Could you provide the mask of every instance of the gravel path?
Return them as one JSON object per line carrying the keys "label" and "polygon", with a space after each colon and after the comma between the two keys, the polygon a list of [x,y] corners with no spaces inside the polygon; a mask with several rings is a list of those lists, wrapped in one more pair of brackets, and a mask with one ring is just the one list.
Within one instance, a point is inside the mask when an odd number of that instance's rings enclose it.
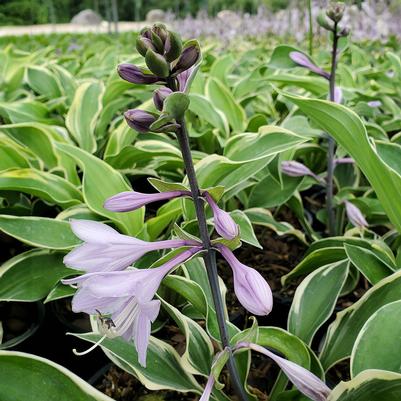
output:
{"label": "gravel path", "polygon": [[[85,25],[87,26],[72,24],[49,24],[25,26],[6,26],[0,27],[0,37],[9,36],[34,35],[40,34],[63,33],[86,33],[90,32],[97,33],[108,33],[108,22],[104,22],[99,25]],[[144,22],[119,22],[118,28],[120,32],[137,31],[147,24]]]}

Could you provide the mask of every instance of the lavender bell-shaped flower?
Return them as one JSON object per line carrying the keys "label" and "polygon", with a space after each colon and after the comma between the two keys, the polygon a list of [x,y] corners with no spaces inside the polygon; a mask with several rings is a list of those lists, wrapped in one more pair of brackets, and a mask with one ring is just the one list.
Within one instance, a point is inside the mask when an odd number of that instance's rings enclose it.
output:
{"label": "lavender bell-shaped flower", "polygon": [[155,122],[157,118],[153,115],[149,113],[142,110],[135,109],[131,109],[124,113],[125,118],[129,126],[137,131],[142,133],[146,133],[150,131],[150,126]]}
{"label": "lavender bell-shaped flower", "polygon": [[203,195],[210,206],[213,212],[214,218],[214,225],[217,232],[219,234],[224,238],[230,240],[236,238],[239,234],[239,230],[238,226],[234,221],[230,215],[230,214],[223,210],[219,208],[217,204],[214,200],[206,191]]}
{"label": "lavender bell-shaped flower", "polygon": [[294,51],[293,51],[289,53],[289,56],[293,62],[294,62],[299,66],[310,70],[310,71],[327,79],[330,79],[330,74],[325,71],[316,65],[304,54],[300,52]]}
{"label": "lavender bell-shaped flower", "polygon": [[153,193],[149,194],[132,191],[128,191],[119,193],[107,199],[103,205],[105,209],[115,212],[123,212],[132,211],[137,209],[149,203],[172,199],[181,196],[190,195],[189,191],[178,190],[176,191],[170,191],[158,193]]}
{"label": "lavender bell-shaped flower", "polygon": [[[102,341],[105,337],[114,337],[121,336],[128,341],[133,339],[137,350],[139,363],[146,367],[146,355],[151,329],[151,324],[157,317],[160,307],[160,301],[153,299],[164,277],[173,269],[186,261],[202,249],[201,247],[193,247],[180,253],[159,267],[151,269],[136,269],[121,271],[89,273],[75,278],[62,280],[63,284],[78,285],[78,290],[72,299],[72,311],[77,312],[84,312],[92,315],[97,314],[100,325],[100,330],[103,335]],[[89,352],[92,348],[84,353]]]}
{"label": "lavender bell-shaped flower", "polygon": [[307,167],[303,164],[299,162],[291,160],[292,161],[283,161],[281,164],[281,169],[284,174],[293,177],[295,177],[310,176],[314,178],[318,181],[322,180]]}
{"label": "lavender bell-shaped flower", "polygon": [[138,84],[153,84],[162,80],[158,77],[149,73],[147,73],[142,69],[132,64],[124,63],[118,66],[117,71],[121,78],[131,83]]}
{"label": "lavender bell-shaped flower", "polygon": [[136,238],[121,234],[112,228],[103,223],[87,220],[71,220],[71,229],[77,237],[85,242],[74,249],[64,257],[64,264],[71,268],[91,272],[111,271],[122,270],[129,266],[149,251],[198,245],[196,241],[181,240],[181,239],[150,242],[143,241]]}
{"label": "lavender bell-shaped flower", "polygon": [[365,218],[362,214],[359,208],[350,202],[348,201],[344,201],[347,216],[349,221],[356,227],[361,227],[359,228],[368,227],[368,224],[369,225]]}
{"label": "lavender bell-shaped flower", "polygon": [[249,348],[257,352],[259,352],[267,356],[279,365],[279,366],[287,376],[290,381],[296,386],[299,391],[314,401],[326,401],[331,391],[329,387],[321,380],[311,372],[293,362],[279,356],[259,345],[251,343],[240,342],[236,345],[235,349]]}
{"label": "lavender bell-shaped flower", "polygon": [[268,284],[261,274],[254,269],[243,264],[237,259],[229,248],[223,245],[219,244],[218,249],[225,259],[226,259],[233,271],[234,279],[234,287],[235,293],[240,303],[249,311],[255,315],[267,315],[271,312],[273,305],[273,301],[272,292]]}

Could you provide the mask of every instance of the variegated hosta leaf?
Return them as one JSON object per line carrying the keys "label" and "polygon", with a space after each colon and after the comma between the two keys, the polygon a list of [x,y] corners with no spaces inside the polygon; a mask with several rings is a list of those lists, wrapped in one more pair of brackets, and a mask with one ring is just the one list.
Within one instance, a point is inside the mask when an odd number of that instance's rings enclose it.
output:
{"label": "variegated hosta leaf", "polygon": [[62,401],[113,401],[113,400],[90,385],[82,379],[67,369],[56,363],[44,358],[34,355],[21,352],[11,351],[0,351],[0,364],[2,368],[2,372],[0,375],[0,399],[3,401],[42,401],[46,400],[51,401],[55,400]]}
{"label": "variegated hosta leaf", "polygon": [[78,245],[80,241],[73,233],[68,222],[60,220],[42,217],[4,215],[0,215],[0,230],[26,244],[36,247],[62,250],[71,248]]}
{"label": "variegated hosta leaf", "polygon": [[336,319],[330,326],[321,353],[320,358],[323,366],[326,370],[337,362],[350,356],[357,337],[362,328],[368,319],[379,309],[383,306],[391,302],[400,300],[401,286],[401,271],[399,271],[382,280],[377,284],[366,292],[358,301],[351,306],[338,313]]}
{"label": "variegated hosta leaf", "polygon": [[181,362],[188,372],[195,374],[200,374],[206,377],[208,377],[210,373],[210,368],[212,363],[213,353],[213,346],[209,337],[202,327],[196,322],[183,314],[176,308],[165,301],[161,299],[164,308],[176,323],[182,333],[185,337],[186,345],[185,353],[181,357]]}
{"label": "variegated hosta leaf", "polygon": [[[202,388],[197,382],[191,373],[189,373],[181,362],[179,355],[172,346],[152,336],[151,335],[147,355],[147,367],[145,368],[140,365],[135,347],[132,342],[128,342],[121,338],[117,338],[111,339],[107,338],[102,342],[101,347],[112,360],[114,362],[125,370],[137,377],[145,387],[151,390],[169,389],[181,392],[193,392],[199,394],[202,392]],[[95,343],[101,339],[102,335],[91,333],[86,334],[71,334],[77,337],[90,342]]]}
{"label": "variegated hosta leaf", "polygon": [[401,375],[397,373],[380,370],[370,369],[362,372],[353,379],[346,382],[342,382],[338,385],[337,385],[329,396],[328,401],[377,401],[381,400],[386,401],[399,401],[401,398]]}
{"label": "variegated hosta leaf", "polygon": [[346,259],[342,261],[323,266],[307,276],[297,288],[292,303],[288,318],[288,330],[304,341],[305,343],[310,344],[316,332],[319,328],[330,316],[333,312],[336,303],[348,274],[348,269],[349,263]]}
{"label": "variegated hosta leaf", "polygon": [[80,166],[84,173],[83,180],[83,196],[88,207],[97,214],[107,217],[116,223],[125,234],[136,235],[142,230],[143,226],[144,208],[141,208],[135,211],[127,213],[118,213],[110,212],[102,207],[106,199],[120,192],[132,190],[122,175],[108,164],[100,159],[77,147],[67,144],[58,143],[57,147],[61,152],[70,157]]}
{"label": "variegated hosta leaf", "polygon": [[52,253],[48,250],[32,250],[20,254],[5,262],[0,268],[0,300],[7,301],[26,301],[30,302],[40,300],[46,297],[56,284],[63,278],[74,274],[74,270],[65,267],[63,260],[63,254],[57,253]]}
{"label": "variegated hosta leaf", "polygon": [[399,318],[401,311],[401,301],[399,300],[387,304],[378,309],[366,322],[360,331],[353,348],[351,358],[351,373],[353,377],[365,370],[370,369],[378,369],[401,373],[400,358],[399,359],[400,351],[401,321]]}
{"label": "variegated hosta leaf", "polygon": [[97,148],[95,133],[97,119],[102,109],[102,98],[104,91],[104,86],[102,82],[94,81],[88,81],[81,84],[76,91],[73,101],[66,117],[66,125],[71,135],[77,142],[81,148],[91,153],[95,152]]}

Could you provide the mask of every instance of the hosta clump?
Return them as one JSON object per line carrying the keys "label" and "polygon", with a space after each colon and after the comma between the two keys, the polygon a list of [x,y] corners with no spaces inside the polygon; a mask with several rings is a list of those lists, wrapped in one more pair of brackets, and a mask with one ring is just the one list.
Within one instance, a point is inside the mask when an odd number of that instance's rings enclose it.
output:
{"label": "hosta clump", "polygon": [[[121,64],[117,69],[122,78],[133,84],[158,84],[162,86],[154,91],[153,100],[156,112],[149,112],[137,109],[125,112],[126,121],[130,127],[142,133],[151,132],[175,134],[180,147],[189,185],[188,189],[182,185],[164,183],[164,188],[170,187],[168,191],[157,194],[148,194],[132,191],[118,193],[103,202],[108,211],[123,213],[133,211],[152,202],[182,198],[190,199],[194,203],[199,238],[180,229],[177,233],[180,238],[152,242],[148,242],[119,233],[109,226],[102,223],[82,220],[70,222],[75,233],[84,243],[69,253],[64,260],[67,266],[85,271],[84,275],[63,281],[67,284],[76,285],[78,290],[73,299],[72,306],[75,312],[81,311],[97,316],[101,337],[97,344],[108,338],[121,337],[134,342],[140,364],[145,367],[152,322],[156,319],[163,301],[156,293],[163,279],[174,270],[192,258],[203,256],[214,304],[213,313],[217,322],[221,344],[227,356],[222,366],[226,363],[230,372],[233,389],[239,398],[244,401],[248,398],[243,386],[234,357],[235,346],[230,340],[218,279],[216,261],[216,251],[224,257],[233,271],[234,290],[240,303],[250,312],[256,315],[268,315],[273,308],[272,290],[258,271],[241,263],[231,251],[240,244],[240,230],[230,214],[219,207],[212,188],[199,188],[191,154],[185,119],[185,113],[189,105],[187,93],[201,61],[200,45],[193,39],[182,45],[180,37],[159,23],[142,31],[137,41],[137,49],[145,59],[148,70],[129,64]],[[283,359],[283,370],[300,391],[318,401],[324,400],[328,390],[320,380],[305,369]],[[153,268],[135,268],[130,266],[149,251],[176,249]],[[220,237],[211,240],[205,213],[206,204],[213,214],[213,228]],[[213,381],[209,381],[202,399],[209,398]],[[246,343],[245,348],[259,347]]]}

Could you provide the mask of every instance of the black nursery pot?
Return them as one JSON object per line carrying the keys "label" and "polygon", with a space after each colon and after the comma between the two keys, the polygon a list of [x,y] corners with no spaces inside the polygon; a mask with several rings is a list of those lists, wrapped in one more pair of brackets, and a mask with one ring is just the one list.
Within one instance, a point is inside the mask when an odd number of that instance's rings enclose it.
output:
{"label": "black nursery pot", "polygon": [[43,322],[45,315],[45,308],[41,302],[12,302],[0,302],[0,313],[3,333],[0,345],[0,349],[7,349],[15,347],[31,337],[35,334]]}

